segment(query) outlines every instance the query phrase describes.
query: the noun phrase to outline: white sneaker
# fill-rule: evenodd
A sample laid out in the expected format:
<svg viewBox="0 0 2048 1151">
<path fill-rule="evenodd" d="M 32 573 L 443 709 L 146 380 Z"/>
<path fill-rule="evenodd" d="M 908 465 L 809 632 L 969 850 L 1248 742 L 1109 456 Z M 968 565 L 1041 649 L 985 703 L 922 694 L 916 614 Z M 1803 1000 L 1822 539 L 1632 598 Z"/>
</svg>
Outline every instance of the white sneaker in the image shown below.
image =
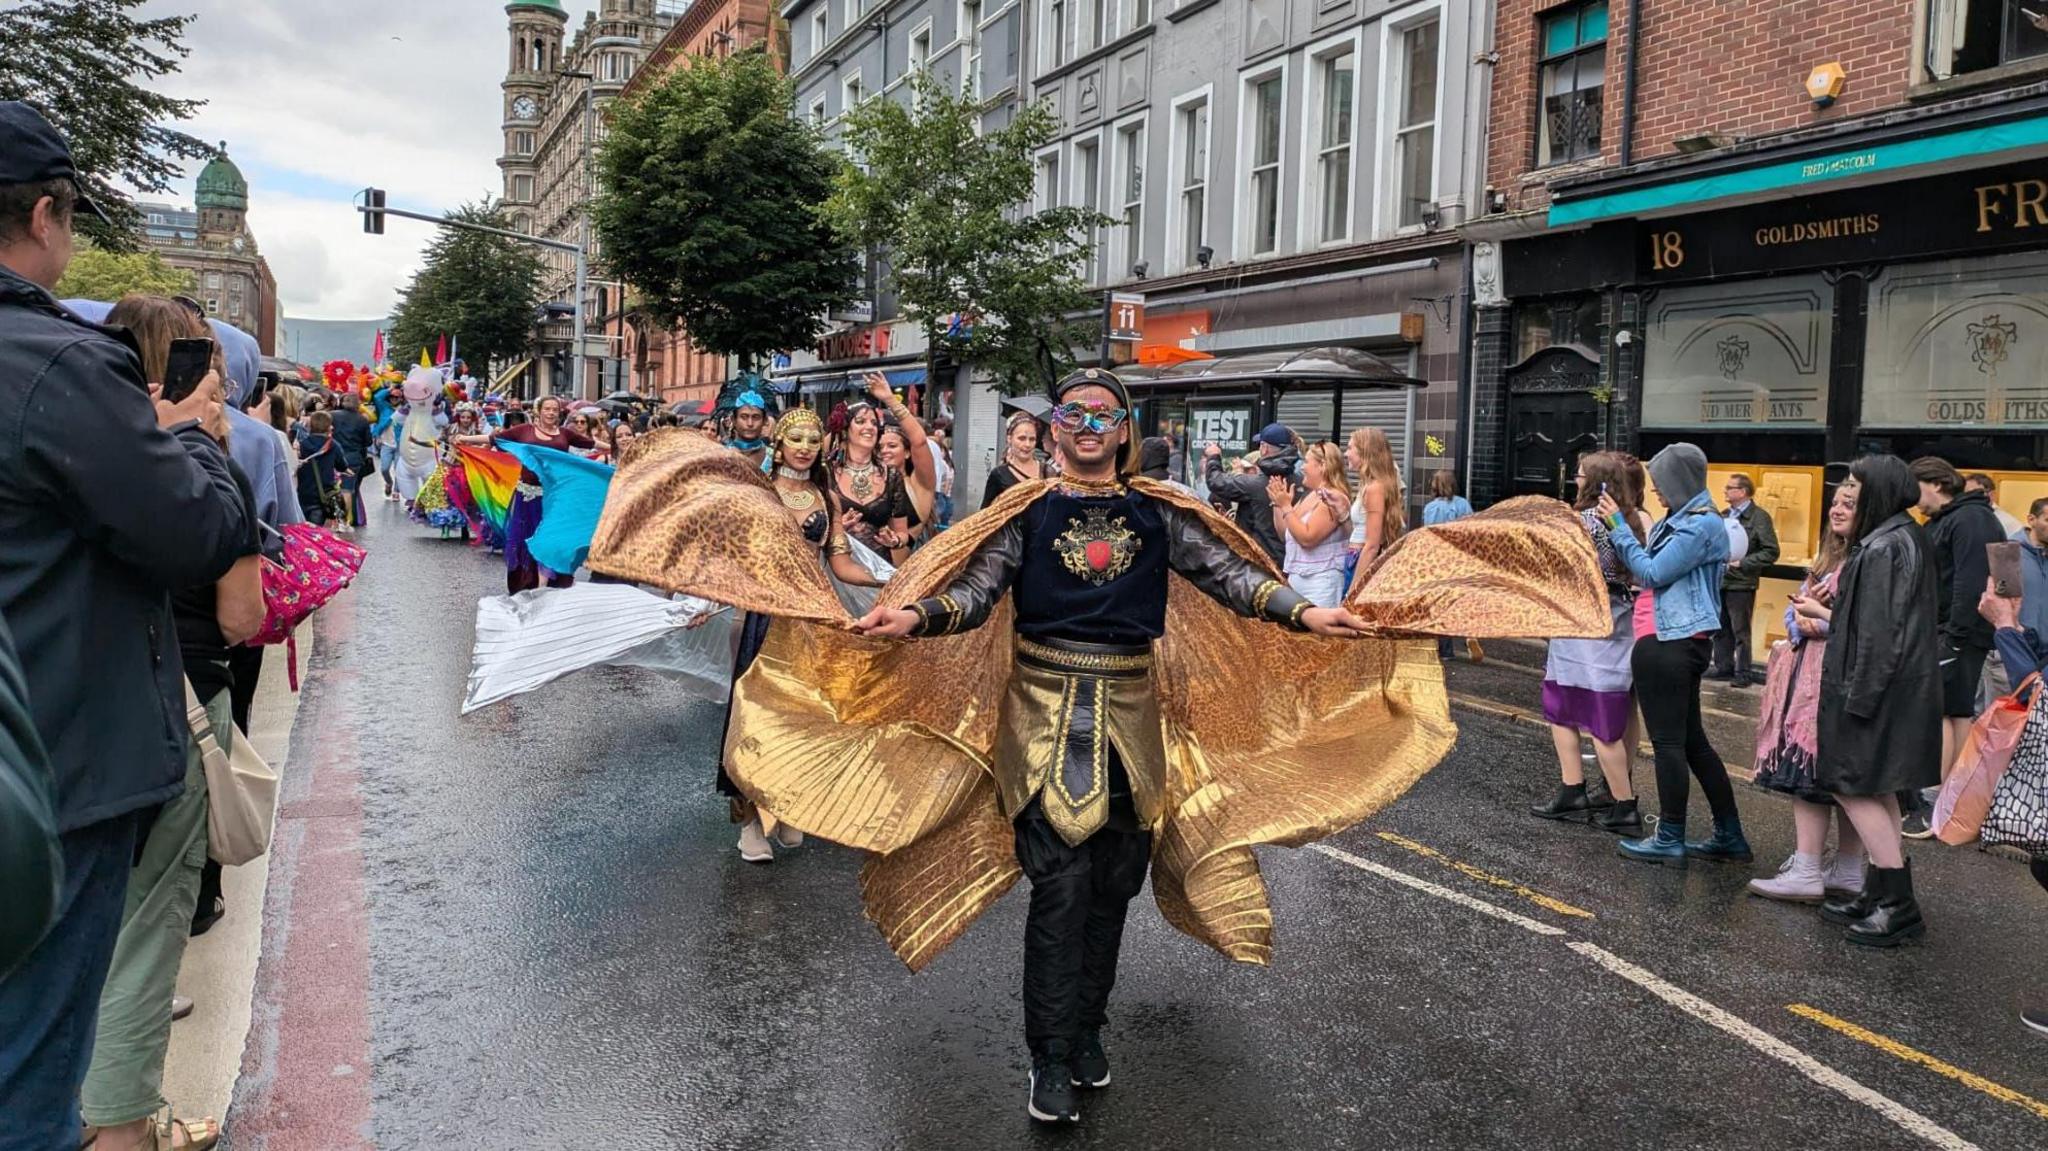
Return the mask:
<svg viewBox="0 0 2048 1151">
<path fill-rule="evenodd" d="M 1749 893 L 1768 899 L 1805 904 L 1819 904 L 1824 896 L 1821 861 L 1816 857 L 1795 852 L 1781 866 L 1776 875 L 1770 879 L 1753 879 L 1748 884 Z"/>
<path fill-rule="evenodd" d="M 798 848 L 804 843 L 804 834 L 798 829 L 786 823 L 780 823 L 776 828 L 773 838 L 776 845 L 785 848 Z"/>
<path fill-rule="evenodd" d="M 1832 897 L 1847 898 L 1861 893 L 1864 887 L 1865 869 L 1865 857 L 1858 855 L 1831 857 L 1826 864 L 1822 881 L 1825 892 Z"/>
<path fill-rule="evenodd" d="M 742 859 L 752 863 L 763 863 L 772 862 L 774 858 L 774 850 L 768 838 L 763 832 L 758 819 L 752 819 L 742 825 L 737 846 Z"/>
</svg>

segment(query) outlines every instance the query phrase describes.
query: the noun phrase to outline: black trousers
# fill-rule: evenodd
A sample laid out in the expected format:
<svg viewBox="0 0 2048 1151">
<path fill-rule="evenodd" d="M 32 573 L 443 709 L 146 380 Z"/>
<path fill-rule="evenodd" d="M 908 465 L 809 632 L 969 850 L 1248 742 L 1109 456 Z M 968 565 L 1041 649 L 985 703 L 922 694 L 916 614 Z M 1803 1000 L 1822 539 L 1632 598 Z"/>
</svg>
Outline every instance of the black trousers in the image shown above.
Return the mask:
<svg viewBox="0 0 2048 1151">
<path fill-rule="evenodd" d="M 1721 629 L 1713 637 L 1713 666 L 1717 672 L 1747 675 L 1751 667 L 1750 637 L 1757 590 L 1752 589 L 1723 589 L 1722 594 Z"/>
<path fill-rule="evenodd" d="M 1115 976 L 1128 903 L 1142 889 L 1149 862 L 1152 836 L 1137 820 L 1122 764 L 1113 754 L 1110 762 L 1111 812 L 1107 824 L 1078 846 L 1069 846 L 1047 821 L 1036 797 L 1014 820 L 1016 856 L 1032 886 L 1026 924 L 1023 991 L 1026 1040 L 1035 1057 L 1070 1058 L 1081 1032 L 1102 1028 Z"/>
<path fill-rule="evenodd" d="M 1684 823 L 1691 777 L 1697 778 L 1717 824 L 1738 818 L 1733 791 L 1724 763 L 1710 743 L 1703 727 L 1699 687 L 1709 659 L 1709 641 L 1700 637 L 1661 642 L 1652 636 L 1636 640 L 1632 656 L 1633 680 L 1653 748 L 1662 822 Z"/>
</svg>

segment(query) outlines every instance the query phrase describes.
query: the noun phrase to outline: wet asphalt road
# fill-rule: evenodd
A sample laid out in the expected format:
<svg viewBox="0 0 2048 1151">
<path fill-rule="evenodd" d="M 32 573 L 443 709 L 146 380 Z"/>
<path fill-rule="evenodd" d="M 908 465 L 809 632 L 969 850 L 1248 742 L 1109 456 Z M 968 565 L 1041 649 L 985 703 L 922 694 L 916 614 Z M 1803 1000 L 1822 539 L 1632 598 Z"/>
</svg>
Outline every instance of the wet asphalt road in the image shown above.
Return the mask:
<svg viewBox="0 0 2048 1151">
<path fill-rule="evenodd" d="M 814 843 L 762 868 L 741 863 L 710 776 L 722 715 L 646 672 L 599 669 L 458 721 L 477 597 L 503 591 L 497 560 L 413 528 L 378 506 L 366 570 L 344 601 L 320 616 L 286 778 L 253 1040 L 228 1124 L 231 1148 L 891 1148 L 2040 1147 L 2047 1143 L 2048 1043 L 2016 1023 L 2019 999 L 2048 989 L 2048 900 L 2017 863 L 1970 850 L 1912 847 L 1931 932 L 1923 944 L 1876 954 L 1852 948 L 1811 912 L 1743 897 L 1750 868 L 1650 869 L 1616 858 L 1609 836 L 1522 815 L 1556 778 L 1542 732 L 1465 711 L 1455 753 L 1394 807 L 1331 842 L 1373 871 L 1313 849 L 1262 853 L 1279 927 L 1271 969 L 1234 966 L 1165 926 L 1145 895 L 1135 904 L 1107 1035 L 1116 1085 L 1085 1098 L 1081 1127 L 1047 1130 L 1027 1121 L 1018 991 L 1024 895 L 1016 890 L 923 975 L 908 975 L 859 913 L 854 852 Z M 2005 1100 L 1787 1010 L 1805 1004 L 2021 1095 Z M 1789 812 L 1780 801 L 1740 793 L 1763 872 L 1790 849 Z M 1601 965 L 1607 955 L 1702 1001 L 1694 1015 Z M 1810 1060 L 1829 1087 L 1758 1048 Z"/>
</svg>

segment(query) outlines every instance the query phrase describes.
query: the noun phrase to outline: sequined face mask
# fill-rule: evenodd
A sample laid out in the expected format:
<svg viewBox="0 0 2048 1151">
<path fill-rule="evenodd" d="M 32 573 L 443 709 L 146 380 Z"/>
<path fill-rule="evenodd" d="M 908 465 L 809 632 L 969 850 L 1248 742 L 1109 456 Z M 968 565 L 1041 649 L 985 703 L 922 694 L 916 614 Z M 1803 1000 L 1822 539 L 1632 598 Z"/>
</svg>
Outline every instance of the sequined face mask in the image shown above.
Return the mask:
<svg viewBox="0 0 2048 1151">
<path fill-rule="evenodd" d="M 789 432 L 783 436 L 781 442 L 783 449 L 788 452 L 811 453 L 815 454 L 822 446 L 823 438 L 819 433 L 806 429 Z"/>
<path fill-rule="evenodd" d="M 1050 411 L 1054 425 L 1070 433 L 1091 432 L 1097 434 L 1104 434 L 1122 425 L 1128 417 L 1128 412 L 1123 408 L 1094 403 L 1069 402 L 1058 405 Z"/>
</svg>

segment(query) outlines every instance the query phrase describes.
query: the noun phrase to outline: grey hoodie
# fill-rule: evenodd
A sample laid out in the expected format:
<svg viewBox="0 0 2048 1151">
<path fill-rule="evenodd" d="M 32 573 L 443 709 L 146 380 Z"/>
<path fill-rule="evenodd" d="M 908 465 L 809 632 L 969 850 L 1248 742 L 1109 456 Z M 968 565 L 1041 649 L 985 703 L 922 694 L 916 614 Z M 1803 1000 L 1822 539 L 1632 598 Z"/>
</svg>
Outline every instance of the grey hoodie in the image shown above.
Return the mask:
<svg viewBox="0 0 2048 1151">
<path fill-rule="evenodd" d="M 1656 492 L 1673 513 L 1677 511 L 1706 489 L 1708 462 L 1703 450 L 1689 443 L 1676 443 L 1655 454 L 1646 466 Z"/>
</svg>

